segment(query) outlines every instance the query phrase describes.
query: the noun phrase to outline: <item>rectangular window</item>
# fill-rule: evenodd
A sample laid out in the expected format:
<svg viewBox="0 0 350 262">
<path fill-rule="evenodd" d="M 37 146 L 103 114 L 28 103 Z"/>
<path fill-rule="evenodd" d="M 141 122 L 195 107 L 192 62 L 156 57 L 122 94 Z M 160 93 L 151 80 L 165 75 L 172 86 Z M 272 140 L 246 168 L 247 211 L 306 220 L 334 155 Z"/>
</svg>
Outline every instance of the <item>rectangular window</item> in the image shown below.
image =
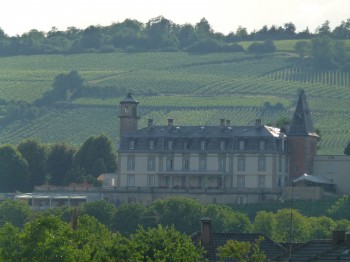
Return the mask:
<svg viewBox="0 0 350 262">
<path fill-rule="evenodd" d="M 259 158 L 258 161 L 258 170 L 259 172 L 263 172 L 266 171 L 266 159 L 264 158 Z"/>
<path fill-rule="evenodd" d="M 225 150 L 225 142 L 226 141 L 222 140 L 220 142 L 220 150 Z"/>
<path fill-rule="evenodd" d="M 282 185 L 282 177 L 280 174 L 278 177 L 278 187 L 281 187 Z"/>
<path fill-rule="evenodd" d="M 155 157 L 153 156 L 149 156 L 148 159 L 148 171 L 155 171 Z"/>
<path fill-rule="evenodd" d="M 152 150 L 154 149 L 155 144 L 154 140 L 150 140 L 149 143 L 149 149 Z"/>
<path fill-rule="evenodd" d="M 333 174 L 334 172 L 334 164 L 332 163 L 328 163 L 327 166 L 327 173 L 329 174 Z"/>
<path fill-rule="evenodd" d="M 184 150 L 188 150 L 189 148 L 189 141 L 186 141 L 185 139 L 183 146 L 184 144 Z"/>
<path fill-rule="evenodd" d="M 206 164 L 207 160 L 206 159 L 206 155 L 203 155 L 203 154 L 199 156 L 199 170 L 204 171 L 202 170 L 206 170 Z"/>
<path fill-rule="evenodd" d="M 169 140 L 168 143 L 168 150 L 173 150 L 173 140 Z"/>
<path fill-rule="evenodd" d="M 127 186 L 135 186 L 135 176 L 133 175 L 127 175 Z"/>
<path fill-rule="evenodd" d="M 147 178 L 147 186 L 150 187 L 154 187 L 155 185 L 155 177 L 153 175 L 149 175 Z"/>
<path fill-rule="evenodd" d="M 174 170 L 174 161 L 173 157 L 167 157 L 166 162 L 166 169 L 169 170 Z"/>
<path fill-rule="evenodd" d="M 185 155 L 184 155 L 182 159 L 182 164 L 183 170 L 190 170 L 190 160 L 189 156 Z"/>
<path fill-rule="evenodd" d="M 258 178 L 258 187 L 263 188 L 265 187 L 265 176 L 261 175 L 259 175 Z"/>
<path fill-rule="evenodd" d="M 289 165 L 288 158 L 285 158 L 285 171 L 287 174 L 289 170 L 287 169 L 289 169 Z"/>
<path fill-rule="evenodd" d="M 135 141 L 134 140 L 130 140 L 129 143 L 129 149 L 134 149 L 135 145 Z"/>
<path fill-rule="evenodd" d="M 238 177 L 237 175 L 237 187 L 240 188 L 244 188 L 245 186 L 245 177 L 243 175 L 239 175 Z"/>
<path fill-rule="evenodd" d="M 259 149 L 261 150 L 265 150 L 266 144 L 267 143 L 263 140 L 260 140 L 259 143 Z"/>
<path fill-rule="evenodd" d="M 219 171 L 225 171 L 226 167 L 226 160 L 225 156 L 219 156 L 218 161 L 218 167 Z"/>
<path fill-rule="evenodd" d="M 135 170 L 135 156 L 128 156 L 127 159 L 127 170 Z"/>
<path fill-rule="evenodd" d="M 237 171 L 245 171 L 245 159 L 243 158 L 239 158 L 237 162 Z"/>
<path fill-rule="evenodd" d="M 244 150 L 245 148 L 245 142 L 246 141 L 242 140 L 240 141 L 239 142 L 239 150 Z"/>
<path fill-rule="evenodd" d="M 282 157 L 283 156 L 279 155 L 278 164 L 278 172 L 282 172 Z"/>
<path fill-rule="evenodd" d="M 200 144 L 200 148 L 201 150 L 205 150 L 206 148 L 206 141 L 205 140 L 201 140 Z"/>
</svg>

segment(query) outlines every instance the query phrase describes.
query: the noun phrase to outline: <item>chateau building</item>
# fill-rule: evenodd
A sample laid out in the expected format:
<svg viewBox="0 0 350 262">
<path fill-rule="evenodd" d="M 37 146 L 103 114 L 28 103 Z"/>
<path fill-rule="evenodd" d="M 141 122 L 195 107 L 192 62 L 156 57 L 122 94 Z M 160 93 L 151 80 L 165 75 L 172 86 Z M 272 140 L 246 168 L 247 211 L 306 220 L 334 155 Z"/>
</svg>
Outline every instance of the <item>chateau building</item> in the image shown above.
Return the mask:
<svg viewBox="0 0 350 262">
<path fill-rule="evenodd" d="M 167 190 L 185 190 L 186 194 L 202 192 L 222 192 L 225 196 L 220 198 L 219 202 L 228 202 L 231 197 L 235 196 L 237 201 L 249 202 L 249 195 L 258 195 L 250 200 L 265 198 L 277 199 L 281 193 L 281 188 L 289 184 L 289 179 L 313 171 L 313 159 L 316 154 L 317 136 L 314 130 L 305 94 L 302 90 L 288 133 L 284 133 L 278 128 L 264 125 L 260 119 L 256 119 L 254 126 L 237 126 L 224 119 L 218 120 L 218 126 L 178 126 L 173 119 L 169 119 L 166 125 L 158 126 L 154 125 L 153 119 L 148 119 L 148 126 L 138 129 L 138 102 L 130 93 L 120 103 L 120 135 L 118 153 L 119 168 L 118 179 L 118 187 L 130 190 L 136 189 L 140 191 L 161 192 L 166 195 Z M 162 193 L 156 196 L 161 197 Z"/>
</svg>

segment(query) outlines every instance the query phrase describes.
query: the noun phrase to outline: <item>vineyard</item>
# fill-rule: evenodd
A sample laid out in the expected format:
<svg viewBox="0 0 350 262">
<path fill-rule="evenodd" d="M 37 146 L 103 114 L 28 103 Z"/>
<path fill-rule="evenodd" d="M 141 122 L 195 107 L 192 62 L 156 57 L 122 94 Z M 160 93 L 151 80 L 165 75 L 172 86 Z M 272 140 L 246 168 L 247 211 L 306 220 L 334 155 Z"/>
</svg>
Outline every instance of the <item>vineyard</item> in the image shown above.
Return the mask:
<svg viewBox="0 0 350 262">
<path fill-rule="evenodd" d="M 350 139 L 350 73 L 333 71 L 321 72 L 306 71 L 298 67 L 299 57 L 289 53 L 280 53 L 258 56 L 242 53 L 195 55 L 180 52 L 160 53 L 123 53 L 101 54 L 57 55 L 21 56 L 0 58 L 0 101 L 24 101 L 30 103 L 43 96 L 45 92 L 52 89 L 52 84 L 56 75 L 76 69 L 85 80 L 88 89 L 101 90 L 98 96 L 83 96 L 76 100 L 64 103 L 32 121 L 17 121 L 0 127 L 0 144 L 9 143 L 16 144 L 27 137 L 36 137 L 46 143 L 65 141 L 78 146 L 90 136 L 106 132 L 117 144 L 119 128 L 118 109 L 119 101 L 130 90 L 140 102 L 140 127 L 146 126 L 147 118 L 153 118 L 156 125 L 165 125 L 168 118 L 173 118 L 175 125 L 217 125 L 220 118 L 230 119 L 233 125 L 248 125 L 253 123 L 256 118 L 261 118 L 265 124 L 275 124 L 280 117 L 292 117 L 299 89 L 305 89 L 315 126 L 321 131 L 320 154 L 342 154 L 344 147 Z M 291 42 L 278 43 L 288 50 Z"/>
</svg>

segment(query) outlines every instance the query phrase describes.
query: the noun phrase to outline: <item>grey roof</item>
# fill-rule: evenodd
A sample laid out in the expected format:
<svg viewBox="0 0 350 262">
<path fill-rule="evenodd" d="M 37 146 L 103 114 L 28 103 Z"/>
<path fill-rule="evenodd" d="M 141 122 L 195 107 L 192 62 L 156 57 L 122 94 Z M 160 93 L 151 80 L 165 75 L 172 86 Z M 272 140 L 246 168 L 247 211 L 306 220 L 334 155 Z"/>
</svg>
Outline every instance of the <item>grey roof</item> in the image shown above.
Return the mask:
<svg viewBox="0 0 350 262">
<path fill-rule="evenodd" d="M 119 102 L 122 103 L 138 103 L 136 104 L 140 103 L 133 97 L 131 93 L 128 93 L 128 94 L 124 99 Z"/>
<path fill-rule="evenodd" d="M 235 136 L 244 137 L 267 137 L 265 138 L 279 137 L 284 134 L 280 133 L 280 129 L 272 127 L 266 126 L 261 126 L 257 127 L 253 126 L 227 126 L 223 127 L 219 126 L 174 126 L 170 127 L 166 126 L 153 126 L 151 127 L 146 127 L 129 133 L 124 136 L 129 137 L 135 137 L 133 138 L 142 137 L 189 137 L 193 138 L 204 137 L 231 137 Z"/>
<path fill-rule="evenodd" d="M 318 176 L 305 174 L 301 176 L 294 180 L 292 181 L 294 182 L 305 181 L 314 182 L 312 183 L 327 184 L 332 184 L 334 183 L 330 180 L 321 176 Z"/>
<path fill-rule="evenodd" d="M 337 245 L 332 245 L 332 240 L 328 239 L 323 240 L 322 239 L 318 240 L 312 240 L 304 244 L 296 246 L 295 248 L 292 248 L 292 252 L 290 257 L 288 252 L 284 255 L 279 257 L 274 260 L 276 261 L 292 261 L 336 261 L 350 261 L 350 255 L 349 248 L 347 248 L 345 242 Z"/>
<path fill-rule="evenodd" d="M 154 140 L 154 150 L 168 150 L 167 145 L 168 141 L 173 140 L 173 146 L 172 150 L 196 150 L 202 150 L 200 145 L 203 140 L 205 140 L 205 150 L 240 150 L 238 141 L 245 141 L 244 150 L 260 150 L 259 143 L 261 140 L 265 141 L 265 150 L 270 151 L 283 151 L 281 140 L 286 136 L 277 128 L 266 126 L 171 126 L 149 126 L 129 133 L 123 136 L 119 145 L 119 150 L 129 150 L 129 140 L 135 140 L 134 149 L 132 150 L 149 150 L 149 141 Z M 225 141 L 224 149 L 220 148 L 220 141 Z"/>
<path fill-rule="evenodd" d="M 231 233 L 211 233 L 211 245 L 204 247 L 207 251 L 207 258 L 211 261 L 219 261 L 217 255 L 217 247 L 225 245 L 228 240 L 244 241 L 248 241 L 252 243 L 261 236 L 265 239 L 260 244 L 261 251 L 265 253 L 267 259 L 273 259 L 282 255 L 288 251 L 286 249 L 274 241 L 264 234 L 258 233 Z M 191 237 L 195 244 L 199 244 L 201 233 L 196 231 Z M 224 261 L 237 261 L 234 259 L 227 259 Z"/>
<path fill-rule="evenodd" d="M 312 120 L 310 112 L 304 91 L 302 90 L 300 94 L 298 102 L 295 111 L 292 122 L 291 123 L 289 131 L 287 135 L 290 136 L 317 136 L 314 129 Z"/>
</svg>

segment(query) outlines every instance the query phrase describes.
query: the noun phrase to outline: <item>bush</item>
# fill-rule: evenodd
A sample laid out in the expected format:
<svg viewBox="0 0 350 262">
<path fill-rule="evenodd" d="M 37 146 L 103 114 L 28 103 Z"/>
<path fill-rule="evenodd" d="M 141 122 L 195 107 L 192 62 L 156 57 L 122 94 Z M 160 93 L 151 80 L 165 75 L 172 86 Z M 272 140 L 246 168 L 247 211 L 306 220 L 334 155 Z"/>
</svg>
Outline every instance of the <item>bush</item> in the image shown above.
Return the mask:
<svg viewBox="0 0 350 262">
<path fill-rule="evenodd" d="M 203 53 L 222 52 L 243 52 L 244 48 L 241 46 L 237 44 L 227 44 L 211 39 L 205 39 L 196 42 L 189 46 L 186 50 L 187 52 L 192 53 Z"/>
<path fill-rule="evenodd" d="M 273 41 L 271 40 L 267 40 L 262 43 L 260 42 L 253 42 L 248 48 L 248 52 L 253 53 L 268 53 L 275 52 L 276 50 L 276 46 L 275 46 Z"/>
</svg>

